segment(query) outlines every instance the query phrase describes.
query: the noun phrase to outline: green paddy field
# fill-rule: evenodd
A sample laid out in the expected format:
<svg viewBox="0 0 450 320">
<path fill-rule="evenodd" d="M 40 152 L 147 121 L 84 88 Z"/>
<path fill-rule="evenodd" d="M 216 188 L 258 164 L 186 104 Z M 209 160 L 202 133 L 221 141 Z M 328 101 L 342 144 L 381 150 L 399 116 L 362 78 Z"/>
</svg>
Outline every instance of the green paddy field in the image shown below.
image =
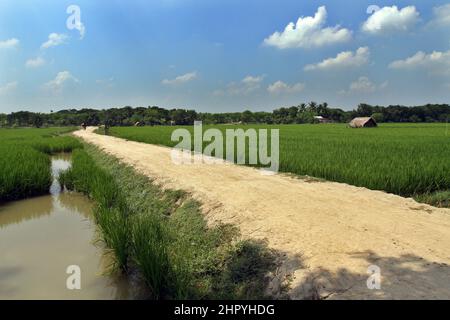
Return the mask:
<svg viewBox="0 0 450 320">
<path fill-rule="evenodd" d="M 251 128 L 280 129 L 280 171 L 303 176 L 309 176 L 392 193 L 404 196 L 415 196 L 424 201 L 438 205 L 448 203 L 450 184 L 450 129 L 448 124 L 406 124 L 382 124 L 378 128 L 362 129 L 351 129 L 342 124 L 310 125 L 255 125 L 233 126 L 225 125 L 213 126 L 221 130 L 241 128 L 245 130 Z M 176 142 L 171 141 L 171 134 L 176 127 L 112 127 L 109 133 L 118 137 L 141 142 L 169 146 L 175 146 Z M 192 132 L 194 127 L 184 127 Z M 212 126 L 203 126 L 204 131 Z"/>
</svg>

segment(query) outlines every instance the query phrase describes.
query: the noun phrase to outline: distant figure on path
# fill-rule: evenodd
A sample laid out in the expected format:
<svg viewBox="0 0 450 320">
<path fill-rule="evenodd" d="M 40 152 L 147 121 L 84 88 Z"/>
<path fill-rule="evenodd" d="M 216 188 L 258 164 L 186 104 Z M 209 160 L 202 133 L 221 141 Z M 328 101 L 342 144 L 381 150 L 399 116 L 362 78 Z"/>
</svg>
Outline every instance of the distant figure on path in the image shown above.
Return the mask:
<svg viewBox="0 0 450 320">
<path fill-rule="evenodd" d="M 106 120 L 104 126 L 104 134 L 107 135 L 109 134 L 110 121 L 108 120 Z"/>
</svg>

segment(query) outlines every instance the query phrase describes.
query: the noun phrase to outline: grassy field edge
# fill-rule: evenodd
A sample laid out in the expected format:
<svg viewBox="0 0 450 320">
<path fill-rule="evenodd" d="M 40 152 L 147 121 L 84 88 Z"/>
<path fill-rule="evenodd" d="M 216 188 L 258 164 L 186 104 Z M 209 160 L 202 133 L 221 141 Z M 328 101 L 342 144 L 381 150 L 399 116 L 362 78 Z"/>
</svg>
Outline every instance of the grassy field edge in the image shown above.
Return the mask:
<svg viewBox="0 0 450 320">
<path fill-rule="evenodd" d="M 210 128 L 218 128 L 223 131 L 230 129 L 247 129 L 252 128 L 261 129 L 280 128 L 280 172 L 301 176 L 307 176 L 391 193 L 405 197 L 411 197 L 419 202 L 445 208 L 450 206 L 450 162 L 444 160 L 450 158 L 450 146 L 446 132 L 446 124 L 409 124 L 382 124 L 379 128 L 354 130 L 341 125 L 290 125 L 266 126 L 262 125 L 216 126 L 205 126 L 204 130 Z M 171 141 L 170 134 L 174 129 L 181 128 L 193 131 L 193 126 L 169 127 L 155 126 L 153 127 L 112 127 L 109 131 L 110 135 L 134 141 L 172 147 L 178 143 Z M 97 130 L 97 134 L 103 134 L 102 130 Z"/>
<path fill-rule="evenodd" d="M 79 141 L 72 137 L 66 135 L 62 137 L 76 128 L 49 128 L 47 129 L 0 129 L 0 136 L 2 139 L 0 146 L 0 203 L 8 201 L 18 200 L 48 193 L 52 180 L 49 154 L 50 155 L 60 152 L 69 152 L 82 146 Z"/>
<path fill-rule="evenodd" d="M 105 243 L 115 253 L 117 269 L 125 273 L 137 271 L 149 290 L 149 298 L 156 299 L 256 299 L 269 298 L 266 288 L 270 279 L 267 275 L 275 270 L 277 253 L 269 249 L 263 241 L 242 240 L 236 228 L 230 225 L 220 225 L 208 227 L 200 208 L 200 204 L 192 199 L 184 192 L 177 190 L 163 190 L 151 180 L 91 145 L 84 143 L 84 149 L 74 152 L 72 169 L 62 176 L 62 180 L 68 187 L 88 194 L 96 203 L 95 216 Z M 283 286 L 278 294 L 279 297 L 283 296 Z"/>
</svg>

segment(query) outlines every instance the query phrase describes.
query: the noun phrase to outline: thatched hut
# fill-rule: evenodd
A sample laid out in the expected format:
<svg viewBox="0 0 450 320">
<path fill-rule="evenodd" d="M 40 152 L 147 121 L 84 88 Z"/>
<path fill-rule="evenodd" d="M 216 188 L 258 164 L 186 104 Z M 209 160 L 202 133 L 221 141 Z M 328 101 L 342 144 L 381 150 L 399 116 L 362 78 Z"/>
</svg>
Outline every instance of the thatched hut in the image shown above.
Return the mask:
<svg viewBox="0 0 450 320">
<path fill-rule="evenodd" d="M 349 124 L 350 127 L 353 128 L 362 128 L 377 127 L 377 124 L 375 120 L 371 117 L 356 117 L 358 118 L 354 118 Z"/>
<path fill-rule="evenodd" d="M 322 116 L 314 116 L 314 121 L 317 123 L 329 123 L 332 122 L 328 119 Z"/>
</svg>

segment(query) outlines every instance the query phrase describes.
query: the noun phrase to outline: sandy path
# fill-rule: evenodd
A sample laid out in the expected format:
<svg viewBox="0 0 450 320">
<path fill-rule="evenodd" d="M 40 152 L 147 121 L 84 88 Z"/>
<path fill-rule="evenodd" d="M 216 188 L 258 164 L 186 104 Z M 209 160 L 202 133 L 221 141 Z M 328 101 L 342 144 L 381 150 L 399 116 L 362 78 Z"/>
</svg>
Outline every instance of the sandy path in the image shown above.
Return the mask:
<svg viewBox="0 0 450 320">
<path fill-rule="evenodd" d="M 164 147 L 129 141 L 113 137 L 94 134 L 89 129 L 75 134 L 134 167 L 140 172 L 153 178 L 165 187 L 186 190 L 203 203 L 203 210 L 209 222 L 221 221 L 238 225 L 244 237 L 267 240 L 270 247 L 284 254 L 283 263 L 269 287 L 275 294 L 286 275 L 290 275 L 292 279 L 289 295 L 293 298 L 305 298 L 317 293 L 321 298 L 342 299 L 402 298 L 406 299 L 439 298 L 450 299 L 450 209 L 440 209 L 417 203 L 413 200 L 385 193 L 333 182 L 310 182 L 282 175 L 264 176 L 256 169 L 229 164 L 215 165 L 200 164 L 176 165 L 170 160 L 171 149 Z M 369 265 L 379 266 L 381 273 L 381 290 L 369 290 L 366 283 Z"/>
</svg>

